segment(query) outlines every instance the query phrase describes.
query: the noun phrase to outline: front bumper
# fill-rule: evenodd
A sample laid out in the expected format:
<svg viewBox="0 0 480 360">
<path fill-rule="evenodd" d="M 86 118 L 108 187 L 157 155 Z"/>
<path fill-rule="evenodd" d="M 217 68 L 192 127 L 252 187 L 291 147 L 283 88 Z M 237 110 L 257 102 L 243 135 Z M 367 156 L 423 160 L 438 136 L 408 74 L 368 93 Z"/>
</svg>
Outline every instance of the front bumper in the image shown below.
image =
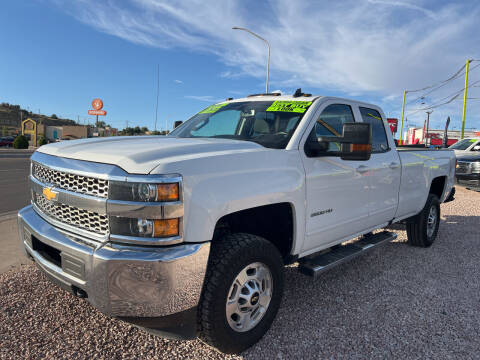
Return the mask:
<svg viewBox="0 0 480 360">
<path fill-rule="evenodd" d="M 129 319 L 154 319 L 180 313 L 191 313 L 198 303 L 203 285 L 210 248 L 210 242 L 195 244 L 185 244 L 167 247 L 126 247 L 119 250 L 107 246 L 95 248 L 82 241 L 79 236 L 54 227 L 37 214 L 31 205 L 19 211 L 18 218 L 20 240 L 27 254 L 33 258 L 40 269 L 55 283 L 68 291 L 86 298 L 94 306 L 106 315 Z"/>
<path fill-rule="evenodd" d="M 480 189 L 480 174 L 457 174 L 456 177 L 456 183 L 465 187 L 470 188 Z"/>
</svg>

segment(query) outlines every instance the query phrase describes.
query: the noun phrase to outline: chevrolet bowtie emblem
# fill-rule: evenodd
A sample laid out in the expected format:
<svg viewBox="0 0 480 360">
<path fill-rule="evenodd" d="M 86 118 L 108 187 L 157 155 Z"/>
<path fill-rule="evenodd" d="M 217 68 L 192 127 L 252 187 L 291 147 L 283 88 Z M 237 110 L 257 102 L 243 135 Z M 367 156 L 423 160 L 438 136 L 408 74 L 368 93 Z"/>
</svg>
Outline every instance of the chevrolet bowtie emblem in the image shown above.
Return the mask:
<svg viewBox="0 0 480 360">
<path fill-rule="evenodd" d="M 46 199 L 50 201 L 52 200 L 56 200 L 58 192 L 55 191 L 48 187 L 44 187 L 46 188 L 43 188 L 43 194 L 46 198 Z"/>
</svg>

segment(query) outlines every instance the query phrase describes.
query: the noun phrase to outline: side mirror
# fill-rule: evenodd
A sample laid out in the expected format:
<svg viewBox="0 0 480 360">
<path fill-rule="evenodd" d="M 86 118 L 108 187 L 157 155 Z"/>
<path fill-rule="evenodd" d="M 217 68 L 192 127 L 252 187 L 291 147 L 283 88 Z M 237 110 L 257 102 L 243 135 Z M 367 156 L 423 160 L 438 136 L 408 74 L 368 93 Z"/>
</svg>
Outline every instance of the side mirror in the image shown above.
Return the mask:
<svg viewBox="0 0 480 360">
<path fill-rule="evenodd" d="M 184 121 L 175 121 L 174 124 L 174 129 L 181 125 L 183 122 Z"/>
<path fill-rule="evenodd" d="M 472 150 L 475 151 L 480 151 L 480 145 L 475 145 L 477 146 L 474 146 Z"/>
<path fill-rule="evenodd" d="M 305 149 L 307 156 L 311 157 L 320 156 L 339 156 L 343 160 L 356 160 L 361 161 L 370 159 L 372 138 L 371 131 L 371 127 L 369 123 L 343 123 L 342 137 L 319 137 L 311 140 L 306 143 Z M 330 142 L 332 142 L 340 144 L 340 152 L 327 152 Z"/>
</svg>

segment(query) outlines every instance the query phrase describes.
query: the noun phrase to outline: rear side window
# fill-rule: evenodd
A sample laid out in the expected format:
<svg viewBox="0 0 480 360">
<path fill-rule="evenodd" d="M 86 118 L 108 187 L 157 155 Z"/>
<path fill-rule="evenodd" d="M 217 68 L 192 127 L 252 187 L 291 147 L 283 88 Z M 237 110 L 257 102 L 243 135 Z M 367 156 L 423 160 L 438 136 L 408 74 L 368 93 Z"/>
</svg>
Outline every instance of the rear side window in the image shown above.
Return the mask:
<svg viewBox="0 0 480 360">
<path fill-rule="evenodd" d="M 369 108 L 359 107 L 360 112 L 364 122 L 371 124 L 372 134 L 372 153 L 376 153 L 383 152 L 389 150 L 388 142 L 384 124 L 380 114 L 377 110 L 371 109 Z"/>
</svg>

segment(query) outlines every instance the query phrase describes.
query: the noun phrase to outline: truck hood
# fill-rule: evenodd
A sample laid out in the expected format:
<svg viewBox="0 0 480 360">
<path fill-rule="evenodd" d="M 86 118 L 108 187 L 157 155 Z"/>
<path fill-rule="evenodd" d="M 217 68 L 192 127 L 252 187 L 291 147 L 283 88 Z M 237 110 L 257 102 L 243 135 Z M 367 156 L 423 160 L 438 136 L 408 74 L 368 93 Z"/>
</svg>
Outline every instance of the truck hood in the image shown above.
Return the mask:
<svg viewBox="0 0 480 360">
<path fill-rule="evenodd" d="M 60 142 L 42 146 L 37 151 L 54 156 L 117 165 L 129 173 L 136 174 L 148 174 L 161 162 L 170 162 L 244 152 L 269 150 L 260 145 L 252 142 L 214 138 L 177 138 L 161 136 L 133 136 L 127 137 L 94 138 Z"/>
</svg>

